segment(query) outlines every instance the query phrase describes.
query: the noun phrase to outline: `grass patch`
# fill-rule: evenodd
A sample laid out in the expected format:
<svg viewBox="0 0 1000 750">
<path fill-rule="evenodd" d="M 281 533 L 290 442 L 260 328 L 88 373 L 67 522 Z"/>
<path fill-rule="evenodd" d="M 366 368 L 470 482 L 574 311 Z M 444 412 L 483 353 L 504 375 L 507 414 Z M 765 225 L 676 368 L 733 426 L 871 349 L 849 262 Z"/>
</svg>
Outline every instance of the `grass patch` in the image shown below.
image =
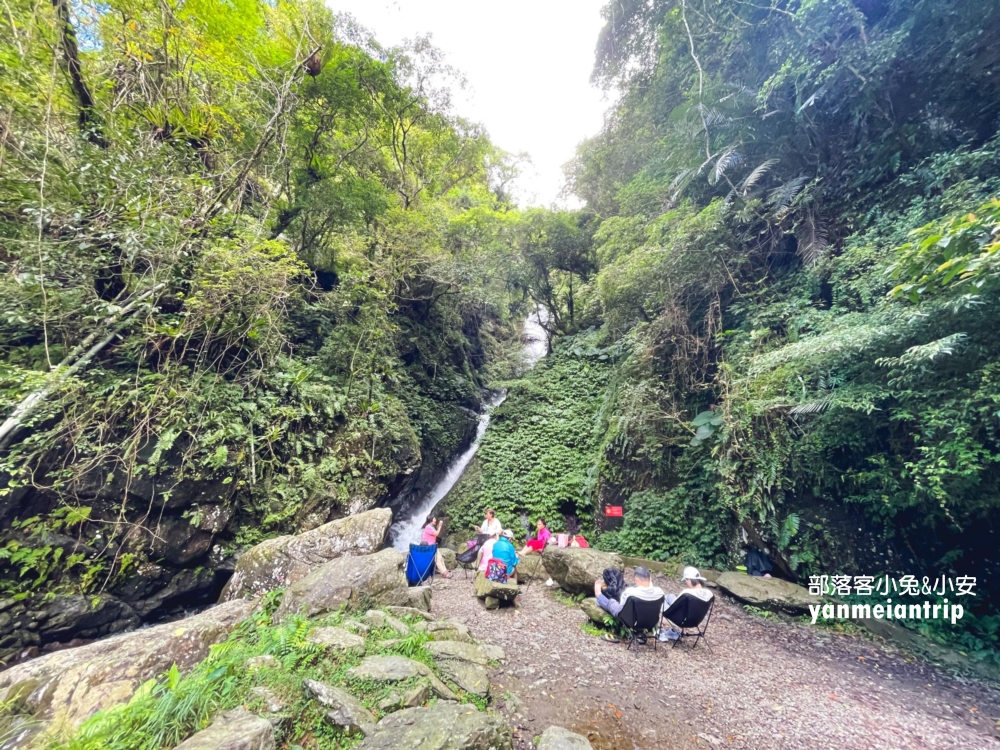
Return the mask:
<svg viewBox="0 0 1000 750">
<path fill-rule="evenodd" d="M 309 632 L 317 626 L 347 626 L 360 619 L 336 612 L 312 621 L 293 616 L 276 625 L 270 620 L 280 600 L 281 592 L 271 592 L 254 615 L 234 629 L 225 642 L 212 646 L 206 659 L 183 676 L 175 666 L 160 677 L 144 683 L 129 702 L 98 713 L 83 723 L 74 736 L 64 743 L 50 745 L 49 750 L 160 750 L 173 747 L 208 725 L 217 712 L 243 705 L 252 711 L 265 712 L 268 699 L 253 690 L 263 686 L 286 707 L 280 712 L 290 718 L 276 730 L 278 747 L 299 747 L 303 750 L 347 750 L 356 746 L 361 739 L 347 736 L 324 720 L 326 710 L 303 691 L 303 680 L 310 679 L 345 688 L 380 719 L 385 714 L 378 708 L 392 693 L 402 695 L 422 682 L 420 677 L 393 683 L 356 679 L 348 671 L 362 661 L 362 654 L 331 652 L 307 640 Z M 425 646 L 431 635 L 417 630 L 405 636 L 387 628 L 372 628 L 365 634 L 365 656 L 382 654 L 402 656 L 426 664 L 440 677 Z M 467 694 L 445 681 L 461 699 L 484 711 L 487 700 Z M 252 670 L 245 667 L 249 658 L 270 655 L 278 662 Z"/>
</svg>

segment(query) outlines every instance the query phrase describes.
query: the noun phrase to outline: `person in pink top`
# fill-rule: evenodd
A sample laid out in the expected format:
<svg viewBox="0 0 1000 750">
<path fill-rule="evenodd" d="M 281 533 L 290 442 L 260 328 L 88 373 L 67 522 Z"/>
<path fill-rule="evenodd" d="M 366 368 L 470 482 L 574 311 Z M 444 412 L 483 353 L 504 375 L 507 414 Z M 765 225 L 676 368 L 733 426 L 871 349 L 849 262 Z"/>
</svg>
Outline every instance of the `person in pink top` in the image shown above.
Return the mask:
<svg viewBox="0 0 1000 750">
<path fill-rule="evenodd" d="M 426 545 L 437 545 L 439 536 L 443 525 L 443 520 L 439 520 L 432 515 L 427 518 L 426 523 L 422 531 L 421 544 Z M 444 577 L 450 579 L 453 575 L 448 570 L 439 548 L 435 554 L 435 565 L 438 573 Z"/>
<path fill-rule="evenodd" d="M 526 544 L 518 554 L 522 557 L 532 551 L 541 553 L 552 536 L 551 532 L 547 528 L 543 518 L 539 518 L 536 523 L 537 533 L 535 538 L 527 541 Z"/>
</svg>

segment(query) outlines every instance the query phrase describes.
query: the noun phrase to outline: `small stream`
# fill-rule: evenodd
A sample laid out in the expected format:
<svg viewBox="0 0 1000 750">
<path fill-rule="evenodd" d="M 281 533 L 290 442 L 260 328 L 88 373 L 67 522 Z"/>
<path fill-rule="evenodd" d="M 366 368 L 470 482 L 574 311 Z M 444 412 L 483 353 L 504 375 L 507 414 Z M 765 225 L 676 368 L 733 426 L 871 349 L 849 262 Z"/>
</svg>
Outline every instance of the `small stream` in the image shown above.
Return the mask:
<svg viewBox="0 0 1000 750">
<path fill-rule="evenodd" d="M 390 529 L 390 537 L 395 548 L 405 553 L 411 543 L 419 543 L 425 519 L 456 484 L 476 453 L 489 424 L 492 411 L 504 401 L 507 394 L 505 389 L 498 392 L 488 401 L 479 417 L 475 439 L 465 451 L 456 457 L 442 478 L 417 505 L 405 511 L 405 515 L 397 520 Z M 541 306 L 524 320 L 522 339 L 523 344 L 521 372 L 531 369 L 547 352 L 548 344 L 546 334 L 541 324 L 547 319 L 547 311 Z"/>
</svg>

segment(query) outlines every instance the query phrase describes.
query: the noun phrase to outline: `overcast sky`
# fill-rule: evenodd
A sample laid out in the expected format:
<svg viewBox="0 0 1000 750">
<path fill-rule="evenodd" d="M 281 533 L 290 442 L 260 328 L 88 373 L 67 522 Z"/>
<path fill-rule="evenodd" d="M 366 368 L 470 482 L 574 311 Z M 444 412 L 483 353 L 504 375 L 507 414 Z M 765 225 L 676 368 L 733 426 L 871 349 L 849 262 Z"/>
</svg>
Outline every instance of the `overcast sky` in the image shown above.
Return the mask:
<svg viewBox="0 0 1000 750">
<path fill-rule="evenodd" d="M 382 45 L 397 45 L 407 38 L 430 33 L 436 46 L 445 52 L 448 62 L 468 78 L 468 89 L 455 97 L 457 113 L 485 125 L 494 143 L 509 152 L 528 152 L 532 161 L 514 189 L 521 205 L 553 205 L 563 184 L 562 165 L 572 158 L 577 143 L 599 131 L 607 102 L 602 91 L 589 85 L 597 37 L 602 24 L 600 10 L 606 0 L 506 0 L 489 3 L 472 0 L 326 0 L 335 11 L 347 11 L 371 31 Z"/>
</svg>

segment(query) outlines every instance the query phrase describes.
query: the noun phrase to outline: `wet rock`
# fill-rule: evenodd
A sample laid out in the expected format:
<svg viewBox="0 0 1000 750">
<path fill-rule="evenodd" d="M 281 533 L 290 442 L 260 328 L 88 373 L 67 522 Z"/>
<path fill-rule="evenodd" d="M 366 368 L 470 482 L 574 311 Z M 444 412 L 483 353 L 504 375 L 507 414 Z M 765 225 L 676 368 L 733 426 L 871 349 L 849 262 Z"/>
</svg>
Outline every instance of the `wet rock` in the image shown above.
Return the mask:
<svg viewBox="0 0 1000 750">
<path fill-rule="evenodd" d="M 64 737 L 95 712 L 129 700 L 143 682 L 161 675 L 175 663 L 182 672 L 191 668 L 207 656 L 210 646 L 225 639 L 233 628 L 248 616 L 257 605 L 247 601 L 233 601 L 180 621 L 115 636 L 88 645 L 44 655 L 27 663 L 13 666 L 0 674 L 0 702 L 23 689 L 22 684 L 34 682 L 36 686 L 25 700 L 21 712 L 34 715 L 54 738 Z"/>
<path fill-rule="evenodd" d="M 39 623 L 38 632 L 43 642 L 67 640 L 74 637 L 89 638 L 98 638 L 135 627 L 140 623 L 140 619 L 131 607 L 117 599 L 104 593 L 94 597 L 78 595 L 56 597 L 43 605 L 43 610 L 31 612 L 32 618 Z"/>
<path fill-rule="evenodd" d="M 352 653 L 363 654 L 365 649 L 365 642 L 363 638 L 344 629 L 335 627 L 319 627 L 312 630 L 306 638 L 307 642 L 322 646 L 326 651 L 337 654 Z"/>
<path fill-rule="evenodd" d="M 435 694 L 439 697 L 446 700 L 457 700 L 458 698 L 433 672 L 427 665 L 404 657 L 392 655 L 366 657 L 358 666 L 349 670 L 348 674 L 358 679 L 368 679 L 380 682 L 397 682 L 417 677 L 426 678 Z"/>
<path fill-rule="evenodd" d="M 508 750 L 511 746 L 510 728 L 500 716 L 481 712 L 469 705 L 439 703 L 431 707 L 407 709 L 384 717 L 376 726 L 375 731 L 359 746 L 360 750 L 397 750 L 401 748 L 419 748 L 423 750 Z"/>
<path fill-rule="evenodd" d="M 151 559 L 162 560 L 173 566 L 186 566 L 206 555 L 211 548 L 217 533 L 225 528 L 232 514 L 232 509 L 223 505 L 211 504 L 199 509 L 199 513 L 193 517 L 184 515 L 165 515 L 158 519 L 156 524 L 150 529 L 141 533 L 139 537 L 146 553 Z M 207 512 L 211 520 L 205 528 L 206 519 L 201 512 Z"/>
<path fill-rule="evenodd" d="M 245 708 L 240 707 L 221 713 L 208 728 L 197 733 L 176 747 L 175 750 L 274 750 L 275 746 L 274 728 L 269 721 L 248 712 Z"/>
<path fill-rule="evenodd" d="M 790 614 L 806 614 L 810 604 L 815 605 L 824 601 L 821 597 L 811 596 L 806 588 L 781 579 L 750 576 L 740 573 L 728 572 L 720 575 L 717 580 L 719 587 L 741 601 L 767 609 L 784 611 Z"/>
<path fill-rule="evenodd" d="M 228 572 L 214 565 L 180 570 L 153 563 L 145 563 L 111 590 L 113 594 L 133 608 L 138 615 L 144 618 L 155 617 L 175 606 L 211 602 L 215 600 Z"/>
<path fill-rule="evenodd" d="M 288 614 L 299 613 L 309 617 L 325 612 L 336 611 L 342 607 L 354 611 L 373 605 L 406 605 L 408 588 L 402 568 L 406 558 L 395 549 L 386 549 L 370 555 L 339 558 L 315 568 L 310 574 L 292 584 L 275 613 L 275 621 Z"/>
<path fill-rule="evenodd" d="M 614 553 L 608 553 L 593 549 L 567 548 L 546 549 L 544 558 L 546 570 L 565 592 L 573 594 L 584 593 L 593 593 L 595 580 L 601 579 L 605 568 L 623 569 L 624 565 L 621 557 Z"/>
<path fill-rule="evenodd" d="M 474 588 L 476 596 L 482 599 L 494 598 L 499 602 L 513 602 L 520 592 L 520 587 L 514 583 L 499 583 L 487 579 L 483 573 L 477 573 L 474 579 Z"/>
<path fill-rule="evenodd" d="M 587 738 L 559 726 L 550 726 L 541 735 L 537 744 L 537 750 L 591 750 L 592 746 Z"/>
<path fill-rule="evenodd" d="M 382 546 L 391 521 L 389 509 L 381 508 L 333 521 L 296 536 L 284 536 L 262 542 L 244 553 L 238 560 L 235 572 L 223 591 L 219 601 L 256 597 L 268 591 L 297 582 L 318 567 L 333 560 L 349 556 L 371 555 Z"/>
<path fill-rule="evenodd" d="M 322 705 L 329 710 L 325 717 L 327 722 L 342 729 L 344 733 L 350 736 L 358 734 L 369 734 L 374 727 L 376 717 L 369 711 L 351 694 L 339 688 L 317 681 L 307 679 L 302 683 L 307 693 L 313 697 Z"/>
</svg>

